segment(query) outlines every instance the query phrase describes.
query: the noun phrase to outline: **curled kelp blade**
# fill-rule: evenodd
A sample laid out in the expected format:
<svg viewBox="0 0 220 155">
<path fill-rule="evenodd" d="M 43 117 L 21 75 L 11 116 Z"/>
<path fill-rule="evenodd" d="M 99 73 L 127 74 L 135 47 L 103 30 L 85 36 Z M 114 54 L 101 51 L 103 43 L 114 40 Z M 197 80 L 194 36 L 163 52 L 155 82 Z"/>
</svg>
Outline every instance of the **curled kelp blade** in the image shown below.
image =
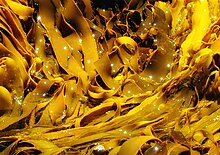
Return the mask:
<svg viewBox="0 0 220 155">
<path fill-rule="evenodd" d="M 219 77 L 220 73 L 219 38 L 219 2 L 214 0 L 180 1 L 148 1 L 128 0 L 118 1 L 58 0 L 46 1 L 6 0 L 0 2 L 0 76 L 0 153 L 5 154 L 97 154 L 151 154 L 168 154 L 173 155 L 180 154 L 219 154 L 219 106 L 220 84 Z"/>
<path fill-rule="evenodd" d="M 13 107 L 11 94 L 9 92 L 5 87 L 1 86 L 0 85 L 0 90 L 1 94 L 0 99 L 1 97 L 1 109 L 0 107 L 1 111 L 13 109 L 11 108 Z"/>
<path fill-rule="evenodd" d="M 13 11 L 14 13 L 18 15 L 20 19 L 27 20 L 29 16 L 30 17 L 31 17 L 33 13 L 34 9 L 19 2 L 16 2 L 9 0 L 4 1 L 6 2 Z"/>
<path fill-rule="evenodd" d="M 127 154 L 134 155 L 132 154 L 137 154 L 142 145 L 148 141 L 153 140 L 159 141 L 159 140 L 153 137 L 147 136 L 139 136 L 141 137 L 137 137 L 130 139 L 123 144 L 120 149 L 118 153 L 120 155 Z"/>
</svg>

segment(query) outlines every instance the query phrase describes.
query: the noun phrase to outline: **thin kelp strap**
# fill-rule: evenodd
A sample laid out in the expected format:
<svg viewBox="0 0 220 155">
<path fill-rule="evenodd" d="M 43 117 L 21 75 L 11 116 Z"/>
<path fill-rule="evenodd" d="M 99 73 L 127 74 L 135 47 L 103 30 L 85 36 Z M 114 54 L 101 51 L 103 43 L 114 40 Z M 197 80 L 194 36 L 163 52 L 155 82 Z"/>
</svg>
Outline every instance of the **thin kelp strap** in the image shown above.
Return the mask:
<svg viewBox="0 0 220 155">
<path fill-rule="evenodd" d="M 219 2 L 214 0 L 208 0 L 162 2 L 130 0 L 124 1 L 102 1 L 76 0 L 41 0 L 37 1 L 17 0 L 2 0 L 0 4 L 0 96 L 0 151 L 4 154 L 95 154 L 103 154 L 118 155 L 129 154 L 162 155 L 191 154 L 195 155 L 204 154 L 219 154 L 218 144 L 220 139 L 219 128 L 219 97 L 220 93 L 219 70 L 220 66 L 219 41 Z"/>
</svg>

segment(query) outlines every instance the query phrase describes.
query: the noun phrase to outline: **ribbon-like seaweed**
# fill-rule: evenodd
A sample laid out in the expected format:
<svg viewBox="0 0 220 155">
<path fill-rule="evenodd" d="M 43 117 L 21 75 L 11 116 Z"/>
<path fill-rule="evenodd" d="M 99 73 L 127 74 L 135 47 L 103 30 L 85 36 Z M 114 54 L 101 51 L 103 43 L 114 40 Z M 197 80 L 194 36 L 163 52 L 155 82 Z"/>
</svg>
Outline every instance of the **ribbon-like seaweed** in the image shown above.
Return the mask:
<svg viewBox="0 0 220 155">
<path fill-rule="evenodd" d="M 0 154 L 7 155 L 39 154 L 52 155 L 58 154 L 107 155 L 180 155 L 186 154 L 199 155 L 208 155 L 220 154 L 220 47 L 220 3 L 216 0 L 182 0 L 164 1 L 142 0 L 91 0 L 0 0 L 0 7 Z"/>
</svg>

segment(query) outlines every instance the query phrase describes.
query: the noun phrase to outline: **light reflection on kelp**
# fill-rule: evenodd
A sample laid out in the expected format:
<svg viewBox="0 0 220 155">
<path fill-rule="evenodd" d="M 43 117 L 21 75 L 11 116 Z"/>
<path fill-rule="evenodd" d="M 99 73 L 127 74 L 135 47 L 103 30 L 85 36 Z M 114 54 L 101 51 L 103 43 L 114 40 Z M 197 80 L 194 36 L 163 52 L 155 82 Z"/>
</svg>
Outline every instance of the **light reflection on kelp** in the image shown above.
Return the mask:
<svg viewBox="0 0 220 155">
<path fill-rule="evenodd" d="M 220 36 L 220 22 L 219 15 L 220 3 L 216 0 L 176 0 L 164 2 L 131 0 L 114 1 L 62 0 L 15 0 L 5 0 L 0 2 L 0 78 L 0 152 L 5 155 L 40 154 L 50 155 L 54 154 L 113 155 L 176 155 L 190 154 L 194 155 L 205 154 L 220 154 L 219 144 L 220 140 L 220 102 Z"/>
</svg>

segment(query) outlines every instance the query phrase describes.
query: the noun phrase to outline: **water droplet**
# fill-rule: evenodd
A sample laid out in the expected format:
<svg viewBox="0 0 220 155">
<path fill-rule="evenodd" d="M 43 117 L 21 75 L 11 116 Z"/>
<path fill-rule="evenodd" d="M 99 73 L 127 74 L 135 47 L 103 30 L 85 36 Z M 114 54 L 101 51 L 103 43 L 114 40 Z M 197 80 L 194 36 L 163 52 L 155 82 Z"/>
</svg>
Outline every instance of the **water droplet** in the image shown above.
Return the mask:
<svg viewBox="0 0 220 155">
<path fill-rule="evenodd" d="M 47 93 L 43 93 L 43 95 L 41 96 L 46 97 L 47 95 Z"/>
<path fill-rule="evenodd" d="M 41 21 L 41 16 L 37 16 L 37 21 Z"/>
<path fill-rule="evenodd" d="M 159 147 L 155 146 L 154 149 L 156 151 L 160 150 L 159 149 Z"/>
<path fill-rule="evenodd" d="M 106 150 L 104 146 L 103 145 L 99 145 L 95 147 L 92 153 L 95 155 L 99 155 L 107 153 L 106 152 Z"/>
</svg>

